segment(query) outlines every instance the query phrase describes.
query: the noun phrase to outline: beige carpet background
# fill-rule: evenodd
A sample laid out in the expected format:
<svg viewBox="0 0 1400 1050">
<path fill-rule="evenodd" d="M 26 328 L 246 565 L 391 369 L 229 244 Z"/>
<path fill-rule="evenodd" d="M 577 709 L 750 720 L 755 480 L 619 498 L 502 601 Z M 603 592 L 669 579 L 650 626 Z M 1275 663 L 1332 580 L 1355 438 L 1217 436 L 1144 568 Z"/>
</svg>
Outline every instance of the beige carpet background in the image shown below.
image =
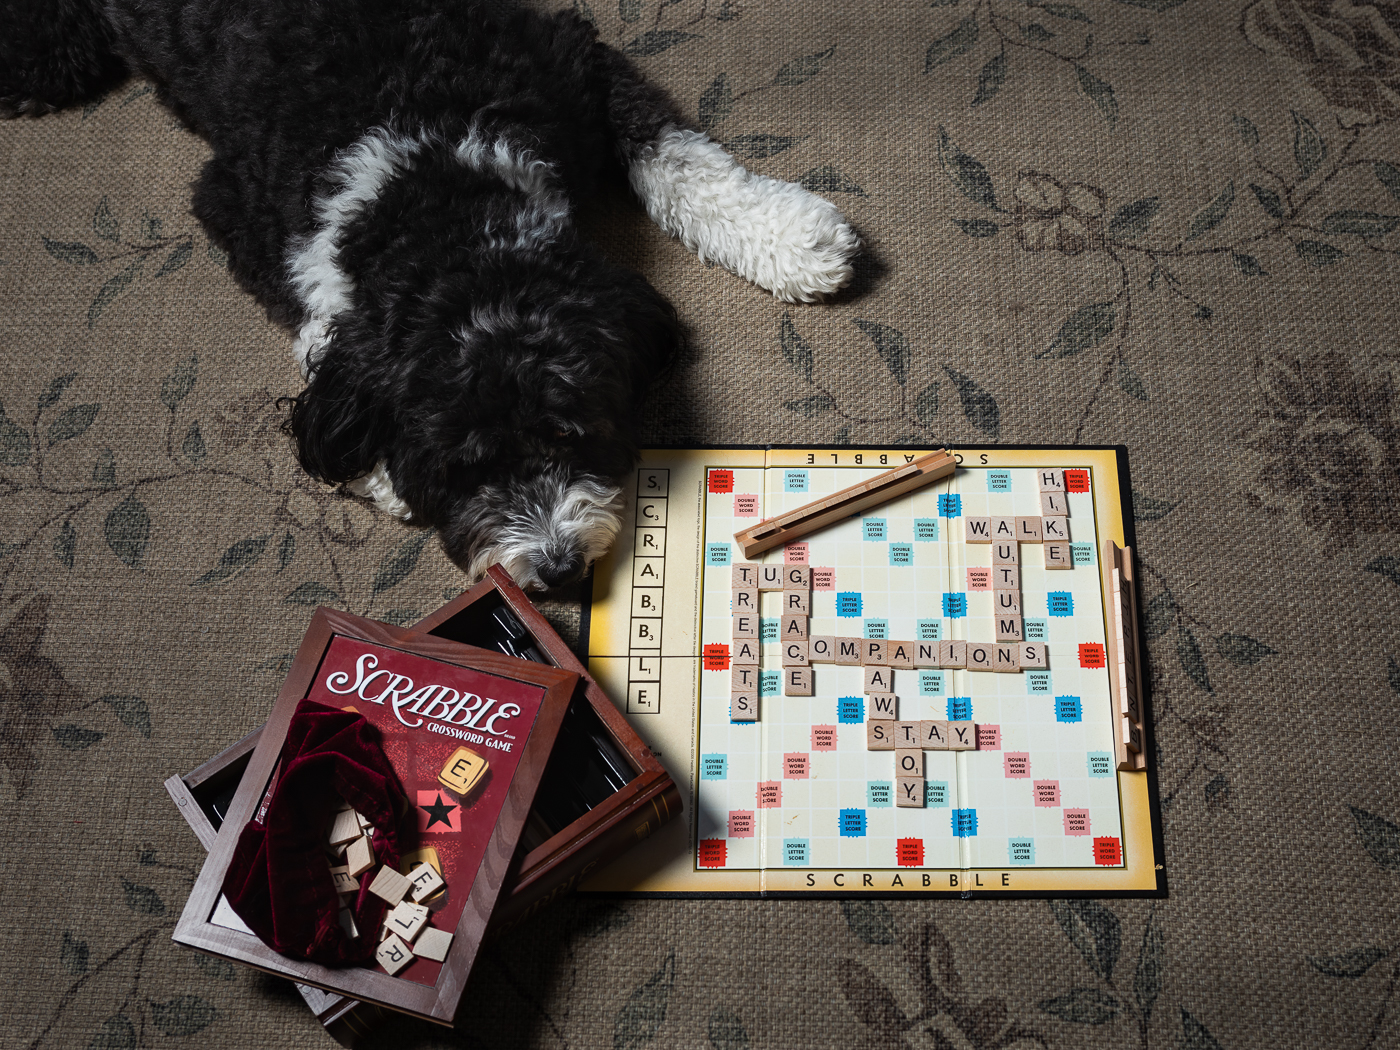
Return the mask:
<svg viewBox="0 0 1400 1050">
<path fill-rule="evenodd" d="M 483 957 L 453 1033 L 405 1021 L 380 1046 L 971 1048 L 1400 1047 L 1400 617 L 1400 4 L 1319 0 L 889 0 L 876 4 L 575 0 L 579 10 L 756 171 L 803 182 L 839 203 L 870 245 L 855 288 L 828 306 L 787 307 L 669 242 L 623 199 L 590 209 L 593 235 L 675 301 L 691 333 L 687 353 L 654 398 L 646 426 L 653 442 L 1124 443 L 1130 451 L 1155 705 L 1170 898 L 1154 902 L 566 902 Z M 277 432 L 275 398 L 298 389 L 288 340 L 235 285 L 188 210 L 188 189 L 207 153 L 134 81 L 81 111 L 0 125 L 0 826 L 0 912 L 5 916 L 0 1044 L 40 1048 L 330 1046 L 286 984 L 175 948 L 168 938 L 202 855 L 160 786 L 262 721 L 294 646 L 318 602 L 401 623 L 416 619 L 464 587 L 431 539 L 306 479 Z M 577 607 L 555 601 L 549 611 L 568 634 Z"/>
</svg>

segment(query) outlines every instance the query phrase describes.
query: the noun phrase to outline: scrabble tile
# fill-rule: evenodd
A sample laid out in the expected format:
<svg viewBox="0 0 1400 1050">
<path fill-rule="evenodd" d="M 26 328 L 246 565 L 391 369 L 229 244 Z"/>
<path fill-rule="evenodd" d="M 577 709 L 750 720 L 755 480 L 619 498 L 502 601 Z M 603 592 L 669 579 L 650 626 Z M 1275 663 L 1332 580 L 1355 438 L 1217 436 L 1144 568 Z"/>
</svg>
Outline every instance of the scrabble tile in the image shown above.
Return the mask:
<svg viewBox="0 0 1400 1050">
<path fill-rule="evenodd" d="M 755 563 L 736 563 L 731 566 L 731 585 L 733 589 L 758 589 L 758 572 L 759 566 Z"/>
<path fill-rule="evenodd" d="M 750 665 L 731 665 L 731 691 L 756 691 L 759 685 L 759 667 Z"/>
<path fill-rule="evenodd" d="M 1018 658 L 1018 652 L 1019 646 L 1014 644 L 999 644 L 994 647 L 994 671 L 1005 673 L 1015 673 L 1021 670 Z"/>
<path fill-rule="evenodd" d="M 867 750 L 894 750 L 894 736 L 893 727 L 895 723 L 882 720 L 872 720 L 867 722 Z"/>
<path fill-rule="evenodd" d="M 420 903 L 432 897 L 445 886 L 445 882 L 439 873 L 430 863 L 419 863 L 410 870 L 407 876 L 411 884 L 410 893 L 414 901 Z"/>
<path fill-rule="evenodd" d="M 913 669 L 914 642 L 891 640 L 886 643 L 886 658 L 888 666 L 894 668 Z"/>
<path fill-rule="evenodd" d="M 1067 543 L 1071 540 L 1068 517 L 1044 517 L 1042 521 L 1042 529 L 1045 542 Z"/>
<path fill-rule="evenodd" d="M 967 659 L 966 667 L 970 670 L 980 670 L 989 671 L 994 670 L 994 648 L 991 644 L 979 643 L 967 643 L 966 651 Z"/>
<path fill-rule="evenodd" d="M 1057 491 L 1045 491 L 1040 494 L 1041 513 L 1043 517 L 1066 517 L 1069 513 L 1066 493 Z"/>
<path fill-rule="evenodd" d="M 733 616 L 732 639 L 759 639 L 759 617 L 753 613 Z"/>
<path fill-rule="evenodd" d="M 939 642 L 939 667 L 944 668 L 962 668 L 967 666 L 966 655 L 967 642 L 958 640 L 945 640 Z"/>
<path fill-rule="evenodd" d="M 861 653 L 864 639 L 838 636 L 836 640 L 836 654 L 835 663 L 839 665 L 855 666 L 862 664 Z"/>
<path fill-rule="evenodd" d="M 342 810 L 336 814 L 328 837 L 330 844 L 338 846 L 347 844 L 363 834 L 356 813 L 352 810 Z"/>
<path fill-rule="evenodd" d="M 921 742 L 924 749 L 935 750 L 946 750 L 949 745 L 948 721 L 927 719 L 920 721 Z"/>
<path fill-rule="evenodd" d="M 975 750 L 977 745 L 976 726 L 972 721 L 950 721 L 948 725 L 949 733 L 949 750 Z"/>
<path fill-rule="evenodd" d="M 489 766 L 488 760 L 483 756 L 465 747 L 458 747 L 448 758 L 438 775 L 439 783 L 453 793 L 464 798 L 481 782 Z"/>
<path fill-rule="evenodd" d="M 1048 664 L 1048 647 L 1042 643 L 1026 642 L 1018 647 L 1018 661 L 1020 668 L 1046 668 Z"/>
<path fill-rule="evenodd" d="M 757 638 L 752 639 L 734 639 L 731 656 L 731 665 L 740 665 L 738 664 L 757 666 L 761 664 L 761 644 Z"/>
<path fill-rule="evenodd" d="M 809 641 L 809 659 L 811 663 L 834 663 L 836 655 L 835 648 L 836 636 L 822 636 L 810 636 Z"/>
<path fill-rule="evenodd" d="M 939 643 L 935 641 L 918 641 L 913 644 L 913 667 L 918 668 L 938 668 L 942 666 L 939 661 L 938 649 Z"/>
<path fill-rule="evenodd" d="M 967 517 L 965 521 L 965 544 L 987 544 L 991 542 L 990 517 Z"/>
<path fill-rule="evenodd" d="M 993 593 L 993 612 L 994 616 L 1009 615 L 1022 615 L 1022 601 L 1020 589 L 996 589 Z"/>
<path fill-rule="evenodd" d="M 452 934 L 440 929 L 431 927 L 423 929 L 418 938 L 411 947 L 415 956 L 441 962 L 445 960 L 449 951 L 453 938 Z"/>
<path fill-rule="evenodd" d="M 356 818 L 362 830 L 373 828 L 373 822 L 365 815 L 355 811 Z"/>
<path fill-rule="evenodd" d="M 1041 521 L 1041 516 L 1016 516 L 1016 523 L 1017 539 L 1019 543 L 1032 543 L 1037 544 L 1042 542 Z"/>
<path fill-rule="evenodd" d="M 1019 589 L 1020 585 L 1019 566 L 1011 564 L 1001 564 L 992 566 L 992 590 L 1003 589 Z"/>
<path fill-rule="evenodd" d="M 1016 542 L 1016 529 L 1014 517 L 999 517 L 995 516 L 990 518 L 990 524 L 991 542 L 999 541 Z"/>
<path fill-rule="evenodd" d="M 806 565 L 785 565 L 784 586 L 785 590 L 811 590 L 811 567 Z"/>
<path fill-rule="evenodd" d="M 873 666 L 864 667 L 864 692 L 868 694 L 893 692 L 893 672 L 889 667 Z"/>
<path fill-rule="evenodd" d="M 353 877 L 357 877 L 370 869 L 375 863 L 375 855 L 369 836 L 363 836 L 350 844 L 347 851 L 347 860 L 348 874 Z"/>
<path fill-rule="evenodd" d="M 1073 570 L 1073 565 L 1071 549 L 1067 542 L 1051 542 L 1047 541 L 1043 547 L 1045 566 L 1046 570 Z"/>
<path fill-rule="evenodd" d="M 1049 491 L 1064 492 L 1064 473 L 1063 469 L 1053 470 L 1043 470 L 1038 472 L 1039 487 L 1042 492 Z"/>
<path fill-rule="evenodd" d="M 795 641 L 785 641 L 781 642 L 782 654 L 782 666 L 786 668 L 793 667 L 808 667 L 810 662 L 808 652 L 809 644 L 805 639 Z"/>
<path fill-rule="evenodd" d="M 896 776 L 901 777 L 917 777 L 922 779 L 924 775 L 924 757 L 922 748 L 908 749 L 896 747 L 895 752 L 895 760 Z"/>
<path fill-rule="evenodd" d="M 887 645 L 886 640 L 870 639 L 862 640 L 861 657 L 862 664 L 868 666 L 888 666 Z"/>
<path fill-rule="evenodd" d="M 1012 642 L 1021 641 L 1023 637 L 1023 620 L 1021 616 L 1014 614 L 1003 614 L 999 612 L 993 616 L 996 629 L 996 641 L 1001 642 Z"/>
<path fill-rule="evenodd" d="M 397 904 L 386 917 L 385 924 L 391 934 L 396 936 L 411 944 L 428 921 L 429 913 L 428 907 L 405 900 Z"/>
<path fill-rule="evenodd" d="M 355 939 L 359 937 L 359 931 L 357 926 L 354 921 L 353 912 L 348 908 L 342 908 L 339 912 L 338 919 L 340 926 L 348 938 Z"/>
<path fill-rule="evenodd" d="M 779 627 L 779 639 L 784 641 L 791 640 L 804 640 L 808 639 L 809 623 L 809 617 L 804 614 L 797 613 L 793 614 L 785 614 L 781 617 Z"/>
<path fill-rule="evenodd" d="M 925 783 L 923 778 L 897 777 L 896 808 L 924 808 Z"/>
<path fill-rule="evenodd" d="M 731 692 L 730 721 L 735 722 L 754 722 L 758 720 L 758 695 L 756 691 Z"/>
<path fill-rule="evenodd" d="M 731 592 L 731 613 L 736 615 L 743 613 L 757 615 L 760 609 L 759 602 L 759 590 L 755 588 L 736 589 Z"/>
<path fill-rule="evenodd" d="M 875 693 L 867 695 L 867 719 L 893 721 L 897 718 L 898 698 L 894 693 Z"/>
<path fill-rule="evenodd" d="M 791 696 L 813 696 L 813 673 L 810 667 L 801 667 L 789 666 L 783 668 L 784 695 Z"/>
<path fill-rule="evenodd" d="M 375 953 L 376 960 L 387 973 L 394 975 L 410 963 L 414 957 L 410 946 L 396 936 L 392 934 L 380 944 Z"/>
<path fill-rule="evenodd" d="M 895 722 L 894 737 L 896 748 L 905 749 L 921 748 L 921 721 L 900 720 Z"/>
<path fill-rule="evenodd" d="M 783 615 L 797 614 L 810 615 L 811 607 L 811 590 L 783 590 Z"/>
<path fill-rule="evenodd" d="M 764 564 L 758 566 L 758 586 L 760 590 L 765 591 L 784 590 L 784 566 L 780 564 Z"/>
<path fill-rule="evenodd" d="M 386 864 L 381 868 L 369 886 L 369 891 L 392 905 L 401 902 L 411 887 L 410 880 Z"/>
<path fill-rule="evenodd" d="M 343 895 L 359 892 L 359 882 L 349 871 L 348 866 L 333 866 L 329 869 L 337 893 Z"/>
<path fill-rule="evenodd" d="M 998 540 L 991 545 L 993 567 L 1004 564 L 1015 565 L 1019 564 L 1019 543 L 1012 541 L 1006 541 Z"/>
<path fill-rule="evenodd" d="M 1142 736 L 1140 727 L 1129 718 L 1122 716 L 1122 733 L 1124 745 L 1133 752 L 1142 753 Z"/>
</svg>

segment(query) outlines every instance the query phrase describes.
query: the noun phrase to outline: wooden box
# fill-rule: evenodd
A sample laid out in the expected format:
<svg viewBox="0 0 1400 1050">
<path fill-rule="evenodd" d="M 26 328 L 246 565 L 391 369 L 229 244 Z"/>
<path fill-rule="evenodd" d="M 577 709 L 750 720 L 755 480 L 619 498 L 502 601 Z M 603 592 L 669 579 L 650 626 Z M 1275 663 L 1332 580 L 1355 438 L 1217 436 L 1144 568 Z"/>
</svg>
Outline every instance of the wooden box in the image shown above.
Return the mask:
<svg viewBox="0 0 1400 1050">
<path fill-rule="evenodd" d="M 580 675 L 580 683 L 544 777 L 516 857 L 516 872 L 508 878 L 488 930 L 488 937 L 516 925 L 555 898 L 572 890 L 588 872 L 606 863 L 680 813 L 680 796 L 671 778 L 558 635 L 504 571 L 494 566 L 480 583 L 414 626 L 413 630 L 535 658 Z M 170 777 L 164 785 L 205 848 L 210 849 L 262 731 L 262 726 L 187 774 Z M 303 998 L 329 1032 L 342 1045 L 351 1046 L 387 1016 L 381 1007 L 298 983 Z M 560 827 L 559 782 L 582 767 L 616 766 L 619 754 L 625 764 L 626 784 L 602 797 L 569 804 L 582 812 Z M 503 608 L 527 631 L 524 639 L 504 640 L 496 617 Z"/>
</svg>

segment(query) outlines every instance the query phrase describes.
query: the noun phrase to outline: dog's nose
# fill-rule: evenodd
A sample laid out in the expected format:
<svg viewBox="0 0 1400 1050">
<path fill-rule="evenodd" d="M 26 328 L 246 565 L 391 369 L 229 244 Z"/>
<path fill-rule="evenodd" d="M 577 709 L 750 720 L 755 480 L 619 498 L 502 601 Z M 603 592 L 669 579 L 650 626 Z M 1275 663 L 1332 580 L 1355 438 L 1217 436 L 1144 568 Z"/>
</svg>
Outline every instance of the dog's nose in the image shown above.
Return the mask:
<svg viewBox="0 0 1400 1050">
<path fill-rule="evenodd" d="M 549 587 L 556 587 L 573 581 L 580 577 L 584 569 L 584 561 L 580 554 L 573 554 L 564 558 L 547 560 L 538 567 L 538 574 L 542 582 Z"/>
</svg>

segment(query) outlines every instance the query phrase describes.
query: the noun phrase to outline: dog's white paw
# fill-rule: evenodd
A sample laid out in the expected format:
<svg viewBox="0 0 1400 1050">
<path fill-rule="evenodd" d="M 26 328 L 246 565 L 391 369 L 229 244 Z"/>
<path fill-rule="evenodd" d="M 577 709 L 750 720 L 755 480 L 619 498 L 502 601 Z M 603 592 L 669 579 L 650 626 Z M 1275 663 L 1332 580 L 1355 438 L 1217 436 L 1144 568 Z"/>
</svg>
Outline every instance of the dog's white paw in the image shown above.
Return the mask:
<svg viewBox="0 0 1400 1050">
<path fill-rule="evenodd" d="M 838 290 L 852 279 L 852 260 L 861 247 L 859 238 L 836 206 L 799 186 L 750 172 L 704 134 L 672 128 L 646 149 L 630 167 L 631 182 L 655 223 L 676 236 L 703 260 L 713 260 L 788 302 L 810 301 Z"/>
<path fill-rule="evenodd" d="M 369 474 L 345 483 L 344 488 L 354 495 L 371 500 L 378 508 L 393 516 L 406 520 L 410 519 L 410 510 L 405 501 L 398 497 L 387 471 L 385 463 L 381 460 Z"/>
</svg>

